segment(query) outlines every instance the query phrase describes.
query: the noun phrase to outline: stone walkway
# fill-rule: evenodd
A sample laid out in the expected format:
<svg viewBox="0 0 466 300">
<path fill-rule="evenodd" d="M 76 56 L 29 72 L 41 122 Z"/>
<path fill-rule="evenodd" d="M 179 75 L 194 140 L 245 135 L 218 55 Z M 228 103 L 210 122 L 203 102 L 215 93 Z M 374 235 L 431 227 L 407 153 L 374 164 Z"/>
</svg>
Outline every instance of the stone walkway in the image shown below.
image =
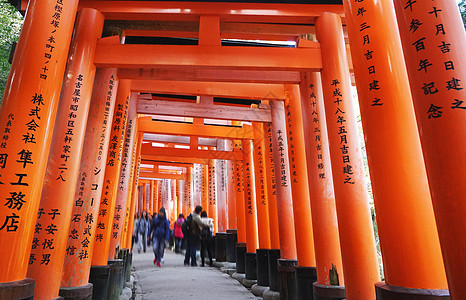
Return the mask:
<svg viewBox="0 0 466 300">
<path fill-rule="evenodd" d="M 237 281 L 216 268 L 206 267 L 185 267 L 183 263 L 184 257 L 180 254 L 176 254 L 170 250 L 166 250 L 164 261 L 162 268 L 156 268 L 153 264 L 153 252 L 137 254 L 136 250 L 133 259 L 134 274 L 136 283 L 136 300 L 169 299 L 174 299 L 231 300 L 257 299 L 253 294 Z"/>
</svg>

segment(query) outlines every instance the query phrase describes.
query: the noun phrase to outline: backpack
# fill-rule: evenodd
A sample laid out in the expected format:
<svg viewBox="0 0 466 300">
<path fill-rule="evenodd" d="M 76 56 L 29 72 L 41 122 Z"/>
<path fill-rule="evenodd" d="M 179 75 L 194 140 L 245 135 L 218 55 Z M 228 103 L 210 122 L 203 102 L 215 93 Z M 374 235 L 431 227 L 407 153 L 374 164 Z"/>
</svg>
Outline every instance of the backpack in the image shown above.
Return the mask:
<svg viewBox="0 0 466 300">
<path fill-rule="evenodd" d="M 212 238 L 212 234 L 209 227 L 203 227 L 201 231 L 201 238 L 202 240 L 207 241 L 211 239 Z"/>
<path fill-rule="evenodd" d="M 191 218 L 190 227 L 190 234 L 196 237 L 200 237 L 201 233 L 201 231 L 198 225 L 199 224 L 196 224 L 193 218 Z"/>
<path fill-rule="evenodd" d="M 191 227 L 192 216 L 190 213 L 189 215 L 184 221 L 181 226 L 181 229 L 184 236 L 187 237 L 187 236 L 190 232 L 191 231 L 190 227 Z"/>
</svg>

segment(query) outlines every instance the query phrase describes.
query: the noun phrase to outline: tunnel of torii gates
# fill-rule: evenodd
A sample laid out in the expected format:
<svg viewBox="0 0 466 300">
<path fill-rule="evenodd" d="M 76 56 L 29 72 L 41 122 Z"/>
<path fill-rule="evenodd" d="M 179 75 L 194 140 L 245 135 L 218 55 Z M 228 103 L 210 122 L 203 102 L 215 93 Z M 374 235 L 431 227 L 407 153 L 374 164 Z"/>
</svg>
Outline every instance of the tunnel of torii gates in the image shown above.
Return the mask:
<svg viewBox="0 0 466 300">
<path fill-rule="evenodd" d="M 25 17 L 0 111 L 0 250 L 0 299 L 81 299 L 113 299 L 112 275 L 130 262 L 134 214 L 144 212 L 153 213 L 163 206 L 172 225 L 180 212 L 186 216 L 199 204 L 214 218 L 217 262 L 233 251 L 237 277 L 246 285 L 255 283 L 265 299 L 369 299 L 466 299 L 466 235 L 466 137 L 466 36 L 455 0 L 401 0 L 287 1 L 282 3 L 129 1 L 25 0 L 14 2 Z M 357 90 L 383 265 L 383 282 L 379 271 L 368 189 L 351 90 L 353 84 Z"/>
</svg>

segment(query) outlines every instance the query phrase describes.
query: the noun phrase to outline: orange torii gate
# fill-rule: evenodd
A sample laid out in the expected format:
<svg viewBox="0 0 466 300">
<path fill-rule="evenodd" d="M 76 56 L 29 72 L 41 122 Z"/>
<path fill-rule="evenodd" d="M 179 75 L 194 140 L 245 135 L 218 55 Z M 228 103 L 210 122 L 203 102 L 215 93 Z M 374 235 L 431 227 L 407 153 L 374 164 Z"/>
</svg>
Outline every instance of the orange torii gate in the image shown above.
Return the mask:
<svg viewBox="0 0 466 300">
<path fill-rule="evenodd" d="M 326 115 L 328 145 L 316 143 L 318 160 L 331 163 L 346 299 L 392 299 L 398 297 L 432 299 L 448 299 L 447 281 L 453 299 L 466 298 L 466 289 L 461 280 L 466 263 L 462 254 L 465 209 L 462 202 L 464 171 L 461 160 L 465 150 L 458 138 L 464 131 L 463 101 L 465 60 L 461 60 L 466 39 L 456 5 L 452 0 L 437 1 L 433 7 L 410 1 L 395 1 L 398 26 L 392 2 L 369 0 L 330 4 L 125 1 L 59 1 L 17 0 L 18 10 L 28 10 L 0 111 L 0 127 L 4 132 L 0 146 L 0 197 L 4 203 L 0 208 L 0 246 L 5 254 L 0 260 L 0 298 L 15 299 L 57 297 L 63 271 L 61 260 L 68 244 L 62 237 L 68 233 L 75 187 L 79 196 L 77 174 L 84 161 L 108 149 L 102 194 L 81 201 L 86 204 L 99 203 L 99 212 L 106 211 L 82 230 L 82 251 L 89 246 L 87 240 L 102 236 L 95 246 L 93 261 L 104 268 L 108 267 L 110 232 L 118 241 L 124 232 L 115 205 L 125 212 L 134 211 L 140 159 L 203 163 L 210 159 L 230 159 L 235 161 L 238 188 L 236 195 L 248 209 L 246 232 L 242 232 L 240 242 L 246 242 L 249 259 L 257 246 L 257 228 L 255 214 L 254 171 L 250 128 L 227 128 L 205 124 L 198 119 L 191 124 L 142 119 L 138 131 L 134 131 L 135 112 L 176 116 L 272 123 L 273 164 L 283 186 L 278 191 L 277 206 L 287 211 L 278 212 L 280 239 L 280 248 L 286 256 L 280 267 L 288 277 L 287 283 L 303 283 L 302 270 L 293 268 L 296 258 L 309 272 L 314 270 L 311 223 L 306 221 L 308 233 L 296 224 L 293 236 L 282 214 L 289 215 L 293 203 L 298 220 L 304 220 L 301 206 L 312 221 L 323 217 L 324 211 L 319 204 L 323 191 L 307 185 L 306 175 L 316 175 L 307 163 L 305 153 L 314 143 L 304 144 L 304 126 L 321 127 L 301 122 L 301 101 L 312 99 L 313 83 L 324 93 L 319 109 L 310 109 L 312 123 Z M 109 70 L 115 74 L 115 112 L 109 121 L 110 141 L 90 150 L 79 160 L 86 121 L 92 86 L 102 95 L 105 87 L 92 79 L 94 66 L 105 73 Z M 360 102 L 386 281 L 379 283 L 369 207 L 355 117 L 352 110 L 347 49 L 341 21 L 342 17 L 346 24 Z M 194 38 L 200 40 L 198 45 L 121 44 L 117 36 L 91 38 L 91 33 L 99 30 L 100 22 L 77 22 L 71 45 L 67 75 L 63 78 L 75 17 L 78 9 L 80 16 L 92 12 L 111 26 L 117 26 L 127 41 L 133 36 Z M 236 151 L 200 150 L 197 138 L 190 140 L 191 149 L 149 147 L 138 132 L 234 140 Z M 222 97 L 273 101 L 270 106 L 251 107 L 219 104 L 214 99 L 190 103 L 151 95 L 149 99 L 135 92 Z M 300 47 L 230 47 L 220 45 L 226 38 L 271 41 L 299 41 Z M 61 293 L 90 293 L 86 269 L 67 284 Z M 343 288 L 325 281 L 326 275 L 318 268 L 316 288 L 327 291 Z M 63 184 L 49 184 L 56 170 L 70 181 Z M 46 232 L 38 219 L 59 220 L 56 232 L 48 223 Z M 314 237 L 326 231 L 321 223 L 312 223 Z M 317 254 L 324 246 L 316 244 L 316 267 L 326 263 Z M 299 38 L 304 34 L 316 35 L 318 42 L 307 42 Z M 314 78 L 307 88 L 301 79 L 304 72 Z M 298 297 L 312 297 L 310 288 L 300 289 Z M 279 289 L 285 298 L 292 289 L 292 284 Z M 55 188 L 66 200 L 53 202 Z M 319 173 L 309 181 L 324 179 L 328 173 Z M 339 272 L 337 262 L 332 270 L 332 281 Z M 71 142 L 69 128 L 79 131 Z M 71 112 L 67 115 L 57 109 L 60 105 Z M 286 116 L 282 108 L 282 100 L 287 101 Z M 248 269 L 248 279 L 253 280 L 253 269 Z M 71 259 L 67 268 L 76 268 Z M 126 260 L 124 249 L 118 255 Z M 61 146 L 61 135 L 68 137 Z M 56 153 L 62 145 L 64 155 Z M 291 202 L 281 203 L 286 195 Z M 34 279 L 38 288 L 34 296 Z"/>
</svg>

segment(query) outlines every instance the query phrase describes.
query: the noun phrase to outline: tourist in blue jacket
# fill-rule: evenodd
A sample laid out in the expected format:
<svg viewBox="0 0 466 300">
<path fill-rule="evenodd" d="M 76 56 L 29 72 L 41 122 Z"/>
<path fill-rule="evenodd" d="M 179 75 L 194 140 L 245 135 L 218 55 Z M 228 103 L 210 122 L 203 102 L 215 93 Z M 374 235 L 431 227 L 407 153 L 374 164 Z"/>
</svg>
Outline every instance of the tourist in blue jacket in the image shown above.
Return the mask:
<svg viewBox="0 0 466 300">
<path fill-rule="evenodd" d="M 149 235 L 153 242 L 153 249 L 155 257 L 153 263 L 160 267 L 161 267 L 161 262 L 163 258 L 164 253 L 165 241 L 169 239 L 169 234 L 170 230 L 169 223 L 166 216 L 165 208 L 163 206 L 159 211 L 158 215 L 152 221 L 150 228 Z"/>
</svg>

